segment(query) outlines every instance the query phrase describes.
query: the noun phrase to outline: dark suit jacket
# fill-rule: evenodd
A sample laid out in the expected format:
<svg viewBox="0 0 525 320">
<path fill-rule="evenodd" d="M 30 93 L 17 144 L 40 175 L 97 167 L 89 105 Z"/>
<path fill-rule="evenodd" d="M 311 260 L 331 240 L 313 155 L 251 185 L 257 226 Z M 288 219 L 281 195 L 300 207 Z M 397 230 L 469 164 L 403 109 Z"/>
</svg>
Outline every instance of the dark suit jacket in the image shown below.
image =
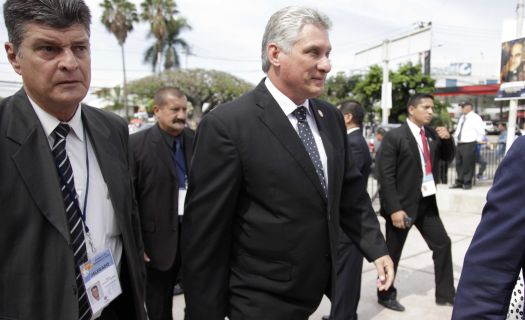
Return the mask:
<svg viewBox="0 0 525 320">
<path fill-rule="evenodd" d="M 523 170 L 523 162 L 525 158 L 525 137 L 519 137 L 513 144 L 509 151 L 497 169 L 492 187 L 488 192 L 486 205 L 483 210 L 481 221 L 477 228 L 465 257 L 462 271 L 457 290 L 452 319 L 506 319 L 507 310 L 513 289 L 520 271 L 525 268 L 525 208 L 523 195 L 525 188 L 525 170 Z"/>
<path fill-rule="evenodd" d="M 372 159 L 369 150 L 368 145 L 362 134 L 362 132 L 360 129 L 354 131 L 347 135 L 348 150 L 351 154 L 357 169 L 361 174 L 361 179 L 360 179 L 362 186 L 366 189 L 368 181 L 369 176 L 371 172 Z M 339 236 L 339 241 L 345 243 L 351 243 L 351 240 L 343 232 Z"/>
<path fill-rule="evenodd" d="M 59 319 L 68 320 L 78 318 L 78 305 L 76 290 L 73 253 L 69 245 L 70 237 L 55 163 L 44 131 L 23 89 L 11 97 L 4 99 L 0 105 L 0 210 L 1 214 L 0 235 L 0 318 L 17 319 Z M 143 288 L 144 273 L 138 216 L 133 210 L 132 186 L 129 174 L 127 144 L 127 125 L 118 117 L 87 106 L 82 106 L 82 119 L 91 140 L 112 201 L 118 225 L 122 233 L 123 251 L 121 271 L 121 282 L 124 294 L 113 303 L 111 309 L 117 312 L 122 319 L 145 319 Z"/>
<path fill-rule="evenodd" d="M 219 106 L 204 117 L 197 131 L 184 220 L 183 237 L 183 279 L 188 312 L 191 319 L 223 319 L 227 313 L 231 319 L 304 319 L 316 309 L 323 295 L 334 282 L 337 234 L 340 217 L 342 227 L 361 248 L 370 261 L 388 253 L 383 237 L 378 228 L 377 218 L 370 213 L 372 209 L 368 195 L 358 182 L 360 176 L 355 167 L 346 143 L 346 130 L 341 113 L 332 106 L 317 100 L 311 100 L 311 105 L 328 158 L 328 200 L 324 197 L 321 185 L 312 163 L 298 135 L 262 81 L 255 89 L 235 101 Z"/>
<path fill-rule="evenodd" d="M 130 140 L 131 159 L 133 178 L 140 216 L 145 250 L 151 260 L 148 264 L 149 267 L 164 271 L 172 267 L 176 257 L 178 241 L 178 192 L 179 188 L 176 169 L 174 165 L 173 154 L 170 148 L 166 143 L 158 124 L 150 128 L 131 135 Z M 192 153 L 194 133 L 191 129 L 185 128 L 181 134 L 182 136 L 186 162 L 189 168 Z"/>
<path fill-rule="evenodd" d="M 378 172 L 378 178 L 380 186 L 379 192 L 381 201 L 381 214 L 386 217 L 399 210 L 403 210 L 411 217 L 415 219 L 417 215 L 419 203 L 422 197 L 421 189 L 421 185 L 423 177 L 421 166 L 420 150 L 414 137 L 406 121 L 401 127 L 390 130 L 386 133 L 376 156 L 376 165 Z M 436 180 L 439 172 L 439 160 L 450 161 L 453 159 L 455 150 L 453 138 L 441 140 L 433 128 L 424 126 L 430 151 L 433 175 Z"/>
</svg>

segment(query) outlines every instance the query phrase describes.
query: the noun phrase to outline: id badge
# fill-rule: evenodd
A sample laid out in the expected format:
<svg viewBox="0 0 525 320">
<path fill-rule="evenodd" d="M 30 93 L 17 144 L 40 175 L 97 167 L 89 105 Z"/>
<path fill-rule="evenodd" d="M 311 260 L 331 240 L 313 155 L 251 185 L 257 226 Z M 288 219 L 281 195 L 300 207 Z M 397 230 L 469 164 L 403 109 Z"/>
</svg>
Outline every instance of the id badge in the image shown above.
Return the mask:
<svg viewBox="0 0 525 320">
<path fill-rule="evenodd" d="M 184 214 L 185 196 L 186 198 L 187 189 L 185 188 L 179 188 L 178 197 L 178 215 L 181 216 Z"/>
<path fill-rule="evenodd" d="M 423 182 L 421 188 L 421 190 L 423 197 L 427 197 L 436 194 L 436 186 L 433 177 L 432 173 L 428 174 L 423 177 Z"/>
<path fill-rule="evenodd" d="M 93 314 L 96 314 L 122 293 L 117 270 L 110 250 L 106 249 L 96 255 L 80 266 L 80 270 L 86 291 Z"/>
</svg>

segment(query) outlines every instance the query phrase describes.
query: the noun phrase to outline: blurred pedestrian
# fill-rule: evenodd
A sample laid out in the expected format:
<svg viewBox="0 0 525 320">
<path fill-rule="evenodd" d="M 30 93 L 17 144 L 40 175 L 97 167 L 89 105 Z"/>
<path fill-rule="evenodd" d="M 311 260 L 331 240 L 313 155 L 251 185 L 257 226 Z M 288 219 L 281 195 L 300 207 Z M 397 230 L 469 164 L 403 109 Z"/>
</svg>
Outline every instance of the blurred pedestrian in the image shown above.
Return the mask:
<svg viewBox="0 0 525 320">
<path fill-rule="evenodd" d="M 462 114 L 459 120 L 457 129 L 454 134 L 455 141 L 457 142 L 456 159 L 456 167 L 457 175 L 455 183 L 450 188 L 462 188 L 467 190 L 472 188 L 472 183 L 475 172 L 476 150 L 477 142 L 482 140 L 485 133 L 485 126 L 483 121 L 480 116 L 473 111 L 473 104 L 469 101 L 460 103 Z"/>
<path fill-rule="evenodd" d="M 23 88 L 0 103 L 0 209 L 2 217 L 0 230 L 0 319 L 41 319 L 48 320 L 93 319 L 146 319 L 144 300 L 142 246 L 128 165 L 128 130 L 126 122 L 116 115 L 81 104 L 89 89 L 91 76 L 90 63 L 90 10 L 83 0 L 6 0 L 3 10 L 9 41 L 4 45 L 9 63 L 22 78 Z M 89 290 L 97 280 L 94 271 L 111 280 L 100 287 L 108 299 L 107 304 L 99 304 L 89 299 Z"/>
<path fill-rule="evenodd" d="M 186 127 L 187 109 L 187 98 L 181 91 L 173 87 L 165 87 L 160 89 L 155 93 L 153 111 L 158 121 L 156 125 L 150 128 L 131 135 L 130 140 L 131 160 L 134 186 L 141 220 L 142 234 L 145 249 L 144 258 L 146 265 L 146 303 L 149 319 L 154 320 L 161 320 L 172 319 L 172 310 L 173 292 L 179 272 L 181 263 L 181 254 L 179 249 L 187 182 L 188 169 L 191 159 L 193 146 L 194 132 Z"/>
<path fill-rule="evenodd" d="M 188 192 L 183 232 L 183 276 L 187 313 L 192 320 L 223 319 L 226 315 L 230 319 L 307 319 L 317 308 L 324 294 L 334 296 L 336 252 L 339 225 L 360 248 L 369 261 L 374 261 L 378 275 L 378 289 L 387 289 L 393 279 L 393 267 L 368 196 L 346 143 L 346 130 L 341 113 L 332 106 L 315 98 L 323 92 L 326 76 L 331 68 L 329 57 L 331 49 L 328 33 L 331 21 L 323 14 L 311 8 L 291 6 L 273 13 L 267 25 L 262 44 L 262 64 L 267 76 L 256 88 L 240 98 L 215 108 L 203 118 L 197 131 Z"/>
<path fill-rule="evenodd" d="M 505 123 L 501 122 L 498 125 L 499 134 L 498 137 L 498 142 L 496 150 L 496 154 L 498 157 L 502 157 L 505 153 L 506 149 L 507 133 L 507 127 Z"/>
<path fill-rule="evenodd" d="M 515 298 L 512 293 L 520 273 L 525 267 L 525 245 L 525 234 L 522 230 L 525 226 L 525 207 L 523 203 L 523 191 L 525 187 L 525 172 L 522 168 L 525 155 L 525 137 L 519 137 L 513 144 L 497 169 L 492 186 L 487 195 L 487 201 L 483 209 L 481 220 L 476 230 L 465 256 L 453 312 L 452 319 L 505 319 L 512 299 L 523 300 L 523 289 L 518 287 L 519 293 Z M 513 310 L 514 316 L 509 319 L 523 319 L 523 303 L 520 310 Z"/>
<path fill-rule="evenodd" d="M 408 119 L 401 127 L 393 129 L 386 133 L 380 150 L 376 158 L 379 178 L 380 190 L 381 213 L 386 220 L 386 239 L 388 248 L 397 269 L 406 238 L 412 225 L 416 226 L 425 241 L 433 253 L 435 276 L 435 300 L 438 305 L 453 305 L 455 293 L 452 264 L 451 241 L 440 218 L 436 201 L 436 189 L 434 178 L 438 173 L 438 160 L 449 161 L 454 157 L 454 142 L 445 126 L 434 129 L 428 125 L 432 119 L 434 103 L 432 94 L 414 94 L 408 101 Z M 378 302 L 387 308 L 397 311 L 406 310 L 399 302 L 397 298 L 397 290 L 393 285 L 389 290 L 382 292 L 378 291 Z"/>
<path fill-rule="evenodd" d="M 349 320 L 358 320 L 357 310 L 360 297 L 361 285 L 361 277 L 363 261 L 363 256 L 360 252 L 357 245 L 340 229 L 337 251 L 335 294 L 332 300 L 332 317 L 324 316 L 323 319 Z M 348 146 L 357 167 L 362 176 L 363 187 L 366 188 L 371 169 L 372 160 L 367 143 L 363 136 L 362 128 L 365 115 L 365 110 L 358 101 L 348 100 L 341 103 L 339 109 L 343 115 L 347 131 L 347 140 Z"/>
</svg>

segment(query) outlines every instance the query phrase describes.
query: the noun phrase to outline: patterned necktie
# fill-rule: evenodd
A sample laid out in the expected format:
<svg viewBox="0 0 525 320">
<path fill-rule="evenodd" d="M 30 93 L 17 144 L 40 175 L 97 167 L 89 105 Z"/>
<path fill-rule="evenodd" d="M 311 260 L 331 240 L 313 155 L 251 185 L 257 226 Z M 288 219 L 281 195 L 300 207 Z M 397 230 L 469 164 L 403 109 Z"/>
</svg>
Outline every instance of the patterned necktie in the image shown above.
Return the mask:
<svg viewBox="0 0 525 320">
<path fill-rule="evenodd" d="M 465 123 L 466 119 L 465 115 L 462 115 L 462 121 L 461 123 L 459 132 L 457 138 L 457 142 L 461 142 L 462 131 Z"/>
<path fill-rule="evenodd" d="M 324 192 L 325 198 L 327 195 L 327 187 L 326 183 L 323 169 L 318 149 L 316 144 L 310 127 L 307 121 L 307 112 L 306 107 L 300 106 L 295 110 L 291 113 L 298 119 L 298 132 L 301 139 L 315 168 Z"/>
<path fill-rule="evenodd" d="M 60 123 L 53 132 L 55 137 L 55 141 L 52 150 L 60 180 L 62 194 L 71 238 L 71 247 L 74 255 L 76 283 L 78 290 L 79 316 L 79 320 L 90 319 L 92 314 L 90 307 L 88 297 L 82 279 L 79 268 L 81 264 L 87 261 L 87 254 L 83 230 L 83 224 L 77 195 L 74 184 L 73 171 L 65 148 L 66 144 L 66 137 L 70 130 L 69 124 Z"/>
<path fill-rule="evenodd" d="M 187 173 L 185 159 L 181 141 L 182 139 L 180 135 L 175 138 L 175 155 L 176 169 L 178 181 L 179 188 L 185 188 L 186 186 L 186 179 Z"/>
<path fill-rule="evenodd" d="M 425 174 L 427 175 L 432 173 L 432 167 L 430 154 L 425 132 L 424 128 L 421 128 L 420 134 L 421 136 L 423 149 L 423 153 L 425 164 Z"/>
</svg>

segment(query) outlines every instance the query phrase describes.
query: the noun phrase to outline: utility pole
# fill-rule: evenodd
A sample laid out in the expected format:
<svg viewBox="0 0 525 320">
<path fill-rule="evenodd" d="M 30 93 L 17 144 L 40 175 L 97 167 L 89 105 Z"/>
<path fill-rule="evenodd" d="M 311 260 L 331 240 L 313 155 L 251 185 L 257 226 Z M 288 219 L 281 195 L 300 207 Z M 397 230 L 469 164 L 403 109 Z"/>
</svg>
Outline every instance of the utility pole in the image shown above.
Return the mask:
<svg viewBox="0 0 525 320">
<path fill-rule="evenodd" d="M 509 150 L 515 138 L 516 122 L 517 118 L 517 114 L 518 98 L 513 98 L 509 104 L 509 110 L 507 130 L 506 152 Z M 516 38 L 521 38 L 522 36 L 523 21 L 524 5 L 524 0 L 517 0 L 517 6 L 516 10 L 517 14 L 516 33 Z"/>
<path fill-rule="evenodd" d="M 392 87 L 389 81 L 389 48 L 390 42 L 389 40 L 385 40 L 382 45 L 383 67 L 383 76 L 381 96 L 382 121 L 382 124 L 388 124 L 389 117 L 390 111 L 392 107 L 392 99 L 391 95 Z"/>
</svg>

